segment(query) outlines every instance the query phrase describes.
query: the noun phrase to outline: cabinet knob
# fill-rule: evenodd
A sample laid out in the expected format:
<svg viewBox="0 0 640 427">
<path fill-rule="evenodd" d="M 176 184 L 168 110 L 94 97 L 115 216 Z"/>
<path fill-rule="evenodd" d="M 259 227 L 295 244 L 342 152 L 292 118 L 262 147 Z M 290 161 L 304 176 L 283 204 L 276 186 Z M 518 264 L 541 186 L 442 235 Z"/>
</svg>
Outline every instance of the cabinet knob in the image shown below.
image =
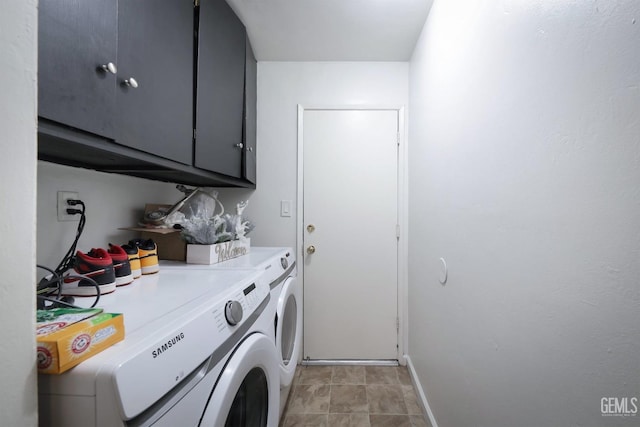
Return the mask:
<svg viewBox="0 0 640 427">
<path fill-rule="evenodd" d="M 309 255 L 313 254 L 317 251 L 316 250 L 315 246 L 312 245 L 308 247 L 306 251 Z"/>
<path fill-rule="evenodd" d="M 123 82 L 123 84 L 132 88 L 134 88 L 134 89 L 139 87 L 138 83 L 135 78 L 131 77 L 129 79 L 125 79 Z"/>
<path fill-rule="evenodd" d="M 100 68 L 101 69 L 104 71 L 115 75 L 117 72 L 117 67 L 111 62 L 109 62 L 109 63 L 101 65 Z"/>
<path fill-rule="evenodd" d="M 252 147 L 248 147 L 247 149 L 250 153 L 251 151 L 252 153 L 253 149 Z"/>
<path fill-rule="evenodd" d="M 238 148 L 242 148 L 244 147 L 243 143 L 238 143 L 233 145 Z"/>
</svg>

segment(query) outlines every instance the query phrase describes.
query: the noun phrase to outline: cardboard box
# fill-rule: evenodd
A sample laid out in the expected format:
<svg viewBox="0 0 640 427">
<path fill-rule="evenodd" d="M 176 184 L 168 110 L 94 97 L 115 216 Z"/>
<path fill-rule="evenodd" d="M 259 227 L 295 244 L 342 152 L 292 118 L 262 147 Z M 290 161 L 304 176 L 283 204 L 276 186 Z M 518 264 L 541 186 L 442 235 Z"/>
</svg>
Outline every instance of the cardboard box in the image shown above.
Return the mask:
<svg viewBox="0 0 640 427">
<path fill-rule="evenodd" d="M 193 264 L 214 264 L 248 254 L 250 251 L 250 239 L 236 240 L 210 245 L 202 245 L 188 244 L 186 262 Z"/>
<path fill-rule="evenodd" d="M 48 374 L 59 374 L 66 371 L 92 356 L 104 350 L 114 344 L 124 339 L 124 323 L 122 314 L 101 313 L 69 325 L 61 325 L 53 326 L 49 324 L 38 328 L 37 335 L 37 350 L 38 372 Z"/>
<path fill-rule="evenodd" d="M 158 258 L 162 260 L 170 260 L 185 261 L 187 250 L 187 244 L 182 238 L 180 232 L 177 230 L 172 230 L 167 233 L 159 233 L 156 231 L 146 230 L 141 232 L 141 238 L 146 239 L 152 239 L 157 244 L 158 252 Z"/>
<path fill-rule="evenodd" d="M 122 230 L 139 231 L 142 239 L 151 239 L 157 244 L 158 252 L 158 258 L 162 260 L 170 260 L 185 261 L 187 252 L 187 244 L 182 238 L 179 230 L 168 228 L 126 227 L 128 228 L 119 228 Z M 145 213 L 160 209 L 169 209 L 172 205 L 162 204 L 145 204 Z"/>
</svg>

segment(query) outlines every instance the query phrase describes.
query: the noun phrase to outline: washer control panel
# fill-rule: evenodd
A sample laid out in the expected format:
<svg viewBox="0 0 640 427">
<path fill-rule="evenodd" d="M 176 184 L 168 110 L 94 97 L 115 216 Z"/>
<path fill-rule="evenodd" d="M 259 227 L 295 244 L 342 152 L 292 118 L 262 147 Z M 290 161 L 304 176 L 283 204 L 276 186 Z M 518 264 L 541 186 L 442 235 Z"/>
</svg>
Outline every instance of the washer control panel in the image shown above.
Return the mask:
<svg viewBox="0 0 640 427">
<path fill-rule="evenodd" d="M 259 306 L 269 293 L 269 287 L 257 281 L 255 281 L 229 296 L 226 303 L 222 307 L 218 306 L 213 311 L 216 325 L 219 332 L 223 332 L 228 326 L 234 327 L 240 324 L 243 320 L 251 315 L 255 309 Z"/>
</svg>

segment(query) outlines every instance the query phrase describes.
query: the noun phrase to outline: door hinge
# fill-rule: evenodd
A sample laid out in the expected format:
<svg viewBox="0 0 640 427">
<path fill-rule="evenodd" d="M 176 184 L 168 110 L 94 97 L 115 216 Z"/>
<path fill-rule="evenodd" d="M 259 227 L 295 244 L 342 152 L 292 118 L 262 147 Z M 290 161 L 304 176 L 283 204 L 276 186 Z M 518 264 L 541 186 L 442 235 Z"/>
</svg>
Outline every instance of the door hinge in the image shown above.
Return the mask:
<svg viewBox="0 0 640 427">
<path fill-rule="evenodd" d="M 193 138 L 195 142 L 196 139 L 196 130 L 194 127 L 193 132 Z"/>
<path fill-rule="evenodd" d="M 400 228 L 399 224 L 396 224 L 396 238 L 399 239 L 400 237 Z"/>
<path fill-rule="evenodd" d="M 194 0 L 194 7 L 198 7 L 200 4 L 200 0 Z"/>
<path fill-rule="evenodd" d="M 399 332 L 399 328 L 400 324 L 399 317 L 397 317 L 396 320 L 396 328 L 397 332 Z"/>
<path fill-rule="evenodd" d="M 397 132 L 397 145 L 400 146 L 401 139 L 400 132 Z"/>
</svg>

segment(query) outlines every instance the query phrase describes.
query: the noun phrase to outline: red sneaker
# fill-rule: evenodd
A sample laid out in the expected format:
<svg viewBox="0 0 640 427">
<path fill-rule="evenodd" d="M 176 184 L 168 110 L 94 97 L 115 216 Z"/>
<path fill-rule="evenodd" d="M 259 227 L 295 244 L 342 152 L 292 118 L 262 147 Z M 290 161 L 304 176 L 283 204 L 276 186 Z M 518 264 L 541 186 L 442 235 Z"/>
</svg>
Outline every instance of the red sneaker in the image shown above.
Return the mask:
<svg viewBox="0 0 640 427">
<path fill-rule="evenodd" d="M 115 291 L 116 287 L 116 278 L 112 259 L 110 255 L 106 250 L 100 248 L 92 250 L 85 254 L 78 250 L 73 262 L 73 267 L 64 272 L 61 292 L 63 295 L 84 296 L 94 296 L 99 292 L 91 281 L 85 279 L 89 278 L 96 282 L 99 288 L 100 294 L 106 294 Z"/>
</svg>

